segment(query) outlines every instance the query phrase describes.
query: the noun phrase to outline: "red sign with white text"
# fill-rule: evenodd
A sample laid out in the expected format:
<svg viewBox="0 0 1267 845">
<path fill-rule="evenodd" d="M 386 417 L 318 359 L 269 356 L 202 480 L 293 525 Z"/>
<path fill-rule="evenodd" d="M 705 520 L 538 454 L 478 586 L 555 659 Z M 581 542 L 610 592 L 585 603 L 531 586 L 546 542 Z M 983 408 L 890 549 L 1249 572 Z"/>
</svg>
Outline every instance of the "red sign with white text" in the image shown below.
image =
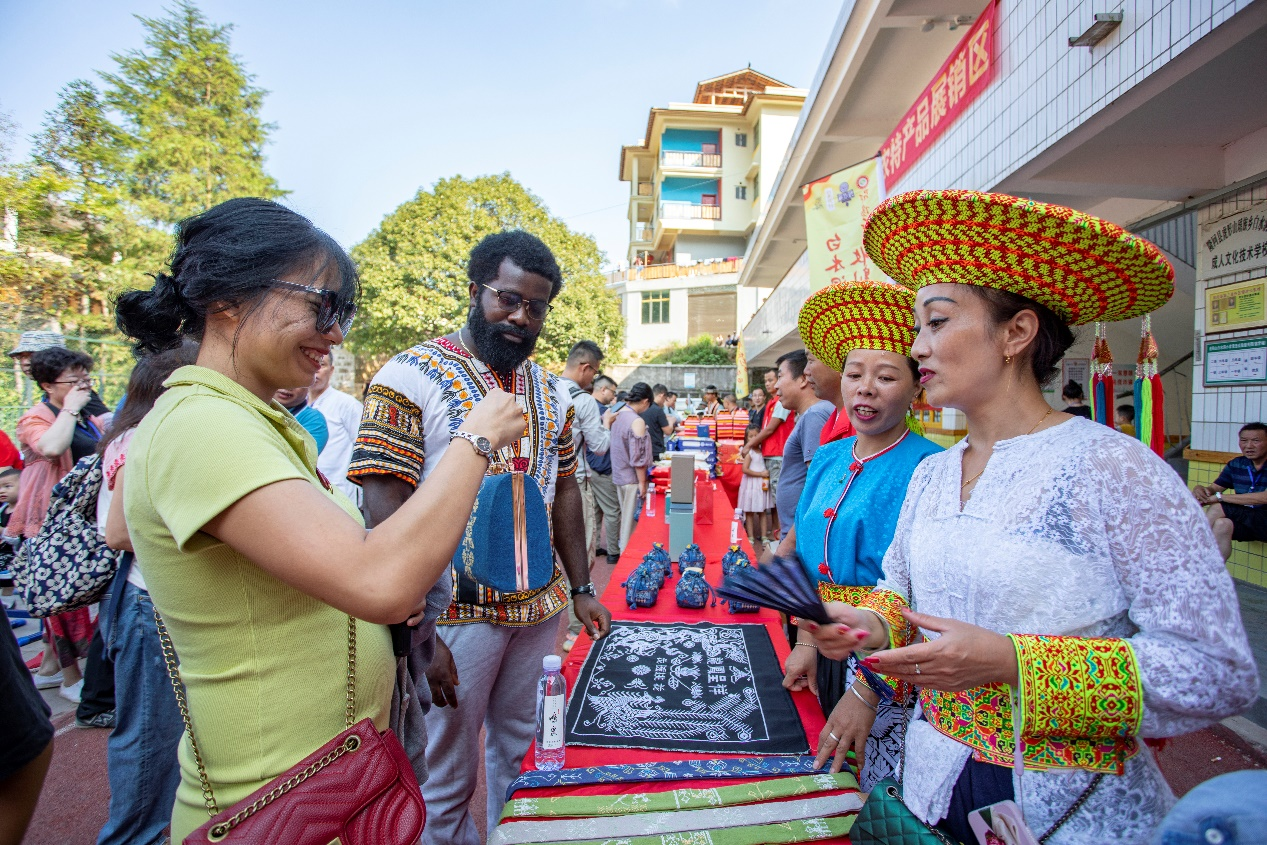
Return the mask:
<svg viewBox="0 0 1267 845">
<path fill-rule="evenodd" d="M 890 190 L 918 159 L 955 120 L 989 85 L 995 75 L 994 38 L 997 29 L 998 1 L 991 0 L 986 8 L 888 138 L 881 151 L 885 181 Z"/>
</svg>

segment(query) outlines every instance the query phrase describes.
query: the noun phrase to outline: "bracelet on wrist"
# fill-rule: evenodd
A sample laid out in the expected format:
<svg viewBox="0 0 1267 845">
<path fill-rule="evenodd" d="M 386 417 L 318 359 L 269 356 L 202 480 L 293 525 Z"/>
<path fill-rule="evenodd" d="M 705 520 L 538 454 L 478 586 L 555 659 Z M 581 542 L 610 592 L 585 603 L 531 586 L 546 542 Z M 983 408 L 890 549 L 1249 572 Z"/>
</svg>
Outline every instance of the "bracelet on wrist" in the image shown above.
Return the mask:
<svg viewBox="0 0 1267 845">
<path fill-rule="evenodd" d="M 817 651 L 819 646 L 809 642 L 805 642 L 799 641 L 795 643 L 795 646 L 805 646 L 813 649 Z"/>
<path fill-rule="evenodd" d="M 855 696 L 874 712 L 876 712 L 878 705 L 871 704 L 856 688 L 856 684 L 851 684 L 847 690 Z"/>
</svg>

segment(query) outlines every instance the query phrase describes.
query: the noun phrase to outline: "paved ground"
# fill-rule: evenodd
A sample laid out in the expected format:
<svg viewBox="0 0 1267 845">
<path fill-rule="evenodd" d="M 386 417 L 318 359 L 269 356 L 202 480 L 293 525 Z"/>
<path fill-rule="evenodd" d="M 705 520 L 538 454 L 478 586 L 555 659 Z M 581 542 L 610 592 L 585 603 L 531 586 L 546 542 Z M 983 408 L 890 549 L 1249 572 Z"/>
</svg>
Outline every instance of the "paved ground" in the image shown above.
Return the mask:
<svg viewBox="0 0 1267 845">
<path fill-rule="evenodd" d="M 109 795 L 105 759 L 107 731 L 75 728 L 73 724 L 73 706 L 49 690 L 44 693 L 53 710 L 57 733 L 53 761 L 36 814 L 25 841 L 26 845 L 91 845 L 106 816 Z M 1160 766 L 1175 792 L 1181 795 L 1197 784 L 1222 773 L 1249 768 L 1267 768 L 1267 700 L 1261 699 L 1249 714 L 1202 731 L 1169 741 L 1159 754 Z M 1244 586 L 1240 591 L 1242 611 L 1260 667 L 1267 666 L 1267 592 Z M 471 810 L 482 832 L 484 825 L 484 783 L 481 763 L 480 783 Z M 592 572 L 600 593 L 606 585 L 611 570 L 600 557 Z M 35 645 L 23 649 L 28 657 L 40 653 Z M 561 626 L 559 639 L 560 653 L 564 633 Z"/>
</svg>

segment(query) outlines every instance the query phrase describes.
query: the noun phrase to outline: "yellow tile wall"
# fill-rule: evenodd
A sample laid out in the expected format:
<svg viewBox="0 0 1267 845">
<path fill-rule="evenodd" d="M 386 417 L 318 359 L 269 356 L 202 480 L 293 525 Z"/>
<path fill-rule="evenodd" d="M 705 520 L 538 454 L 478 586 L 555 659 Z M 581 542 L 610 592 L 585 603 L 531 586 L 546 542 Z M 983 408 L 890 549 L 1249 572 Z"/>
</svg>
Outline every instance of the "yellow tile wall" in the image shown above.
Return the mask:
<svg viewBox="0 0 1267 845">
<path fill-rule="evenodd" d="M 1233 543 L 1231 556 L 1227 563 L 1231 575 L 1235 578 L 1260 587 L 1267 587 L 1267 543 L 1257 542 L 1238 543 Z M 1189 461 L 1188 487 L 1212 483 L 1222 470 L 1224 465 L 1218 464 Z"/>
</svg>

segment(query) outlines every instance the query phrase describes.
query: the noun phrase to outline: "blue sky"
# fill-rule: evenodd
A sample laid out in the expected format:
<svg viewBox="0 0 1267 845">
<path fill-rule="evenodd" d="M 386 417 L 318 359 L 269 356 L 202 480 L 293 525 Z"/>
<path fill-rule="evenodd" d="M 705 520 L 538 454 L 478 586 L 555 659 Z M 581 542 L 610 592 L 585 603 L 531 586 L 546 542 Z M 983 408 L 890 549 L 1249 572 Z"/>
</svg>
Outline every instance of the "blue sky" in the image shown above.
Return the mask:
<svg viewBox="0 0 1267 845">
<path fill-rule="evenodd" d="M 366 237 L 386 214 L 441 177 L 508 171 L 574 229 L 592 234 L 613 263 L 625 257 L 627 184 L 618 181 L 619 147 L 640 140 L 650 106 L 691 100 L 696 82 L 748 65 L 795 86 L 811 86 L 842 0 L 640 0 L 589 0 L 585 2 L 344 2 L 272 0 L 201 0 L 199 6 L 213 23 L 233 23 L 232 46 L 267 95 L 263 117 L 278 125 L 267 148 L 268 169 L 292 195 L 288 202 L 349 247 Z M 162 0 L 0 0 L 0 107 L 19 123 L 18 155 L 65 83 L 112 68 L 110 54 L 142 46 L 142 27 L 131 15 L 160 16 Z"/>
</svg>

